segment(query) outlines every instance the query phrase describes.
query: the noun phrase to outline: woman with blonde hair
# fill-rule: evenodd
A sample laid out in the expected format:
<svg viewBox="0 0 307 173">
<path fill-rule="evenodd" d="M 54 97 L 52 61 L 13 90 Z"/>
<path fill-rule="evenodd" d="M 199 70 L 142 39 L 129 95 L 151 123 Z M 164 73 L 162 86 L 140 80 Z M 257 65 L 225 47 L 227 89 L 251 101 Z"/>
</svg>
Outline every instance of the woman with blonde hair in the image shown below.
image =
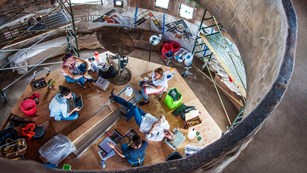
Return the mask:
<svg viewBox="0 0 307 173">
<path fill-rule="evenodd" d="M 153 94 L 157 94 L 164 91 L 168 86 L 167 79 L 167 78 L 162 68 L 157 68 L 152 72 L 151 79 L 142 81 L 139 84 L 142 89 L 141 90 L 142 96 L 143 94 L 144 101 L 140 102 L 139 105 L 142 106 L 149 103 L 149 96 L 147 95 Z"/>
</svg>

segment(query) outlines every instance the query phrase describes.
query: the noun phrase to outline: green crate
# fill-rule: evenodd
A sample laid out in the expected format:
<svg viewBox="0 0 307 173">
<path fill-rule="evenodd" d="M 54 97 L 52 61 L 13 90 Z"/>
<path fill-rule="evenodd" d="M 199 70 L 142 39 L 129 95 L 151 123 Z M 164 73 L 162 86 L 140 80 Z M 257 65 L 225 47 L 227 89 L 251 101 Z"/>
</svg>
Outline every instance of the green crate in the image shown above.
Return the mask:
<svg viewBox="0 0 307 173">
<path fill-rule="evenodd" d="M 164 100 L 164 102 L 167 106 L 169 109 L 173 109 L 181 105 L 183 97 L 181 93 L 179 92 L 177 88 L 174 88 L 170 89 Z M 172 93 L 177 93 L 175 94 Z"/>
<path fill-rule="evenodd" d="M 62 168 L 62 170 L 67 170 L 65 171 L 71 170 L 71 165 L 67 164 L 64 164 Z"/>
</svg>

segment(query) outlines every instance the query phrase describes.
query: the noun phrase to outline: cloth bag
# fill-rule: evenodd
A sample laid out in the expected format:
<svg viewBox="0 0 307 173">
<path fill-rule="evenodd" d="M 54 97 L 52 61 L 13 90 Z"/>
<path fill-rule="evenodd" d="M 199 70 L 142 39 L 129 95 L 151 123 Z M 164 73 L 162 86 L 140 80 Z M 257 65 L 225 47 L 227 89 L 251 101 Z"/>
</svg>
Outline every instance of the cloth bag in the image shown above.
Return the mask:
<svg viewBox="0 0 307 173">
<path fill-rule="evenodd" d="M 18 138 L 17 140 L 7 139 L 6 144 L 0 146 L 0 157 L 7 158 L 7 159 L 11 159 L 23 156 L 26 152 L 27 148 L 27 146 L 26 142 L 24 138 Z"/>
<path fill-rule="evenodd" d="M 57 165 L 71 153 L 75 151 L 76 149 L 72 142 L 65 136 L 61 134 L 59 134 L 53 137 L 42 146 L 38 151 L 43 158 L 47 161 L 52 164 Z"/>
<path fill-rule="evenodd" d="M 16 131 L 12 128 L 7 128 L 5 129 L 0 131 L 0 146 L 1 146 L 7 143 L 7 139 L 16 140 L 18 137 L 18 135 Z"/>
</svg>

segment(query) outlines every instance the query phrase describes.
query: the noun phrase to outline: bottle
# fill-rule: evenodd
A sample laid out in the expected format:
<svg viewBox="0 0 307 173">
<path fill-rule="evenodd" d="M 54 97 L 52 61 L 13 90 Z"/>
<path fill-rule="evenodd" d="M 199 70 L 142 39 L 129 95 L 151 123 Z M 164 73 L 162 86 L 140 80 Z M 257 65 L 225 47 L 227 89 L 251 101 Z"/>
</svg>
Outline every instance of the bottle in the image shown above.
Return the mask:
<svg viewBox="0 0 307 173">
<path fill-rule="evenodd" d="M 97 63 L 99 62 L 99 54 L 96 50 L 94 53 L 94 56 Z"/>
<path fill-rule="evenodd" d="M 105 168 L 106 166 L 105 161 L 103 160 L 101 160 L 100 164 L 102 168 Z"/>
<path fill-rule="evenodd" d="M 196 132 L 194 128 L 190 128 L 188 134 L 188 138 L 191 140 L 195 138 L 196 134 Z"/>
<path fill-rule="evenodd" d="M 168 81 L 169 80 L 172 78 L 174 77 L 172 76 L 174 76 L 176 72 L 174 68 L 169 69 L 171 70 L 166 71 L 166 76 Z"/>
</svg>

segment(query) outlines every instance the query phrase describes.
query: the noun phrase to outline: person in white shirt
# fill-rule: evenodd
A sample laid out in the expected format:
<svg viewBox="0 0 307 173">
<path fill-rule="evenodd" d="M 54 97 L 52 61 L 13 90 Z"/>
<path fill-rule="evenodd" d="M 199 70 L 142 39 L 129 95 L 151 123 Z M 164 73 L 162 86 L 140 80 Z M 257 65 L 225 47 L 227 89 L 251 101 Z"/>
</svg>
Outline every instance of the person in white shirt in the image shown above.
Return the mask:
<svg viewBox="0 0 307 173">
<path fill-rule="evenodd" d="M 146 139 L 150 140 L 151 141 L 161 141 L 165 138 L 169 139 L 173 139 L 173 133 L 169 130 L 170 126 L 168 122 L 163 115 L 158 118 L 148 113 L 146 113 L 142 110 L 136 106 L 129 102 L 118 96 L 115 96 L 112 91 L 110 98 L 112 102 L 113 101 L 122 105 L 128 109 L 128 113 L 124 116 L 129 120 L 133 115 L 136 122 L 140 128 L 140 131 L 145 134 Z"/>
<path fill-rule="evenodd" d="M 161 92 L 165 90 L 168 86 L 167 79 L 166 75 L 164 73 L 162 68 L 157 68 L 152 72 L 151 79 L 142 81 L 139 84 L 142 89 L 141 90 L 142 96 L 143 94 L 144 101 L 142 101 L 138 104 L 141 106 L 142 106 L 149 103 L 149 97 L 148 95 L 152 94 L 156 94 Z"/>
</svg>

